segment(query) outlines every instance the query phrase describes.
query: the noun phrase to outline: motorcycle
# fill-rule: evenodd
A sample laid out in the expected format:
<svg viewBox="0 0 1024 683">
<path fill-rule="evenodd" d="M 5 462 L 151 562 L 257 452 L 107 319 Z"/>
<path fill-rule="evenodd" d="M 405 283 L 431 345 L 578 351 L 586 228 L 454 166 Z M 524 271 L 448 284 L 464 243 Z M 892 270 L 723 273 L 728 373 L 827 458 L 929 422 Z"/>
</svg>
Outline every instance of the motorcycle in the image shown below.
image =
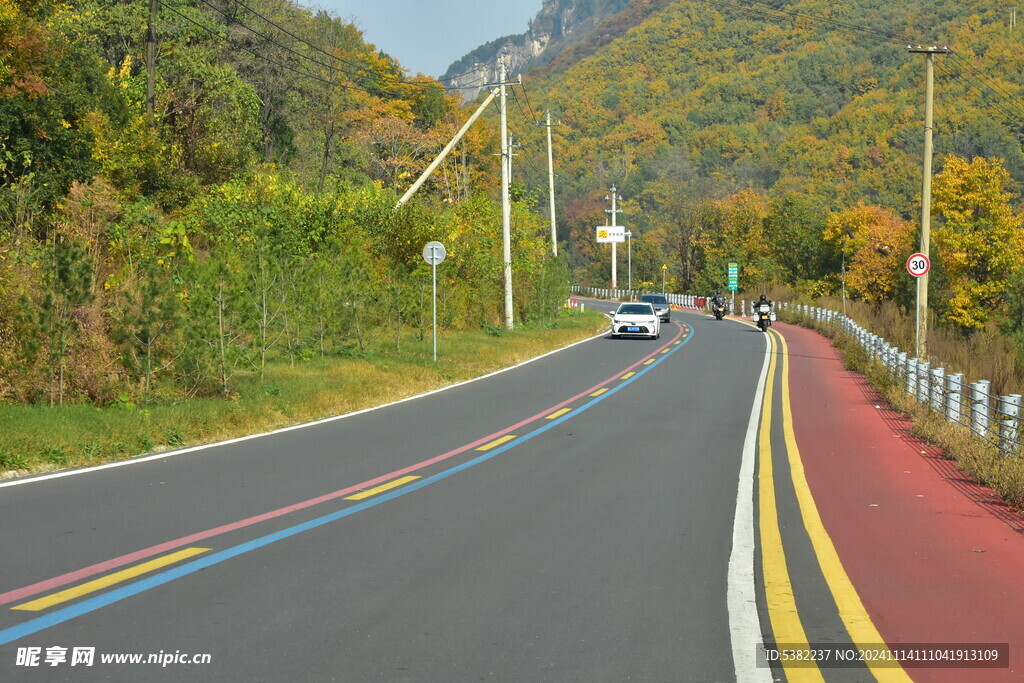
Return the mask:
<svg viewBox="0 0 1024 683">
<path fill-rule="evenodd" d="M 766 332 L 771 323 L 776 318 L 775 314 L 771 309 L 771 304 L 767 303 L 755 303 L 753 307 L 754 309 L 754 320 L 761 331 Z"/>
<path fill-rule="evenodd" d="M 722 320 L 726 313 L 726 307 L 724 303 L 712 303 L 712 311 L 716 320 Z"/>
</svg>

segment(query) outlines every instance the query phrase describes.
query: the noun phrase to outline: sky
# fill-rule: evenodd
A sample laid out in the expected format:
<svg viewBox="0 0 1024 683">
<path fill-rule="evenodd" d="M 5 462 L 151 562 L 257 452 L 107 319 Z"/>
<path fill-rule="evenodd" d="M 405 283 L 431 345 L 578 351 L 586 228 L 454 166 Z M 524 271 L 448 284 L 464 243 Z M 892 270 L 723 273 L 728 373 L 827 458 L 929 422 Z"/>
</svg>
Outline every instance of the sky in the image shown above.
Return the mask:
<svg viewBox="0 0 1024 683">
<path fill-rule="evenodd" d="M 315 9 L 321 8 L 356 24 L 363 32 L 365 40 L 397 59 L 404 68 L 435 77 L 441 76 L 450 64 L 480 45 L 505 35 L 525 33 L 529 22 L 541 9 L 542 0 L 407 0 L 300 0 L 302 5 Z"/>
</svg>

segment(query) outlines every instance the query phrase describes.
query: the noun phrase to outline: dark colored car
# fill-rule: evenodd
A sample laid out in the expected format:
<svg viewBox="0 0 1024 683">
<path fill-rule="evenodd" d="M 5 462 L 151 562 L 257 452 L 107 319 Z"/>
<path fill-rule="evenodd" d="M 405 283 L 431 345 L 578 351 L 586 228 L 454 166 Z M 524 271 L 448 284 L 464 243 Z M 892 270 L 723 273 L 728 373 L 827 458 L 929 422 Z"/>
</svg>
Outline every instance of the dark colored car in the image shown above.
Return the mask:
<svg viewBox="0 0 1024 683">
<path fill-rule="evenodd" d="M 643 294 L 640 298 L 640 302 L 647 302 L 652 304 L 661 321 L 666 322 L 670 321 L 670 305 L 665 295 L 659 294 Z"/>
</svg>

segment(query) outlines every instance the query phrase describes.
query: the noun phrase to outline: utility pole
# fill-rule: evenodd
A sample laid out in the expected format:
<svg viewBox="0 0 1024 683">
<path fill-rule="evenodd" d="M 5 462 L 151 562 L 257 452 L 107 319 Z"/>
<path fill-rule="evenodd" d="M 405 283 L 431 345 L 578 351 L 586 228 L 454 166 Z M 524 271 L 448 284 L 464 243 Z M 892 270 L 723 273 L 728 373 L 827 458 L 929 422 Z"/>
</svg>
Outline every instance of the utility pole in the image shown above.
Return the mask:
<svg viewBox="0 0 1024 683">
<path fill-rule="evenodd" d="M 624 233 L 627 239 L 628 253 L 628 290 L 630 294 L 630 300 L 632 300 L 632 282 L 631 259 L 631 242 L 632 232 L 628 230 Z"/>
<path fill-rule="evenodd" d="M 552 254 L 557 257 L 557 238 L 555 204 L 554 187 L 553 158 L 551 132 L 551 128 L 555 125 L 560 125 L 559 123 L 553 124 L 551 122 L 550 110 L 546 110 L 546 123 L 542 125 L 546 128 L 547 136 L 548 169 L 549 181 L 549 190 L 550 212 L 551 234 Z"/>
<path fill-rule="evenodd" d="M 498 89 L 493 89 L 488 96 L 452 139 L 428 167 L 399 200 L 395 206 L 396 210 L 402 207 L 419 189 L 442 162 L 493 100 L 498 95 Z"/>
<path fill-rule="evenodd" d="M 617 194 L 616 188 L 614 184 L 610 191 L 611 193 L 610 197 L 612 204 L 612 208 L 603 210 L 611 215 L 611 227 L 617 227 L 616 217 L 617 213 L 621 213 L 622 209 L 617 209 L 617 201 L 622 199 Z M 617 288 L 617 249 L 616 251 L 617 243 L 612 241 L 612 274 L 611 287 L 613 290 Z M 606 196 L 607 201 L 610 196 Z"/>
<path fill-rule="evenodd" d="M 150 0 L 149 7 L 149 14 L 147 34 L 147 98 L 146 103 L 148 120 L 150 125 L 155 125 L 155 74 L 156 44 L 155 27 L 157 16 L 158 0 Z"/>
<path fill-rule="evenodd" d="M 510 230 L 509 163 L 510 154 L 507 123 L 506 96 L 506 70 L 504 57 L 500 61 L 499 77 L 500 103 L 500 125 L 502 164 L 501 184 L 502 206 L 503 271 L 504 289 L 504 305 L 505 327 L 511 331 L 513 327 L 512 271 L 511 267 Z"/>
<path fill-rule="evenodd" d="M 935 46 L 925 47 L 919 46 L 908 46 L 908 53 L 925 54 L 926 58 L 925 137 L 923 168 L 920 252 L 929 258 L 930 238 L 931 188 L 932 162 L 934 54 L 947 54 L 952 51 L 947 46 L 939 47 Z M 917 334 L 916 355 L 918 359 L 925 359 L 927 354 L 928 273 L 917 278 L 917 302 L 916 325 Z"/>
</svg>

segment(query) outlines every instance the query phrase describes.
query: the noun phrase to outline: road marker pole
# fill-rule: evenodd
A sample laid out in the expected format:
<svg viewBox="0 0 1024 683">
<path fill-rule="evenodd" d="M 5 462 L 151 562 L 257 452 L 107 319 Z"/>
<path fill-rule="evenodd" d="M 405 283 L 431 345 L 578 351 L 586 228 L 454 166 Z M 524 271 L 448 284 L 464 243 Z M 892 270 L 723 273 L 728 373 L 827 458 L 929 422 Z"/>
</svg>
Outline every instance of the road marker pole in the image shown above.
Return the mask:
<svg viewBox="0 0 1024 683">
<path fill-rule="evenodd" d="M 432 290 L 433 346 L 433 359 L 436 363 L 437 357 L 437 320 L 436 267 L 446 259 L 446 249 L 442 243 L 436 241 L 432 241 L 424 246 L 422 255 L 425 261 L 431 265 L 432 269 Z"/>
</svg>

